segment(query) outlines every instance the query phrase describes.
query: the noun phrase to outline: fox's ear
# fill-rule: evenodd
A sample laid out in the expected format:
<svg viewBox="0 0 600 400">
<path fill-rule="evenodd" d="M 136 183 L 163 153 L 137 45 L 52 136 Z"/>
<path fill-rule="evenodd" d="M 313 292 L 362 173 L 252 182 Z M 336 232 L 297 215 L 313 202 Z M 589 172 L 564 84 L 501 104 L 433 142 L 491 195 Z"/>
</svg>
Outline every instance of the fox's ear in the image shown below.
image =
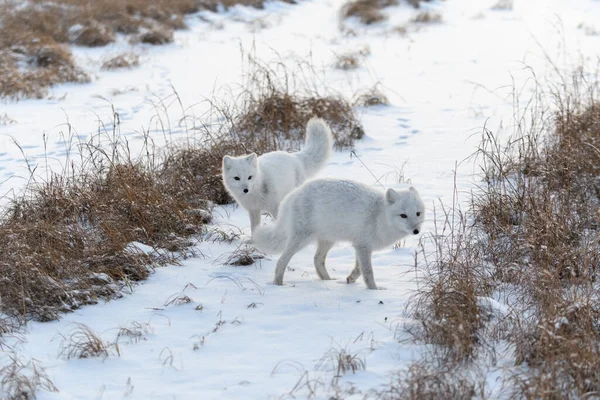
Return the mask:
<svg viewBox="0 0 600 400">
<path fill-rule="evenodd" d="M 246 157 L 246 158 L 248 161 L 250 163 L 254 165 L 257 163 L 257 157 L 256 153 L 251 153 L 251 154 Z"/>
<path fill-rule="evenodd" d="M 410 186 L 409 189 L 410 191 L 416 194 L 418 193 L 416 189 L 412 186 Z"/>
<path fill-rule="evenodd" d="M 396 191 L 390 188 L 390 189 L 387 190 L 386 194 L 386 198 L 389 204 L 393 204 L 397 202 L 400 196 L 399 195 Z"/>
<path fill-rule="evenodd" d="M 230 169 L 231 167 L 232 162 L 232 158 L 230 156 L 226 155 L 223 158 L 223 167 L 226 169 Z"/>
</svg>

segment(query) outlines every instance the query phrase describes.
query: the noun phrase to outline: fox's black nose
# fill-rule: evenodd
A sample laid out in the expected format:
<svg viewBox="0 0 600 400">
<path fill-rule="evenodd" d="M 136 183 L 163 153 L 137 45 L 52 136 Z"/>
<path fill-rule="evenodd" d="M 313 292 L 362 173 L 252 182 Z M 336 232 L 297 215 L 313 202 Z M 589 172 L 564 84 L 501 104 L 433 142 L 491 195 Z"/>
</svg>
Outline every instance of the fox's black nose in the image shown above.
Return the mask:
<svg viewBox="0 0 600 400">
<path fill-rule="evenodd" d="M 244 193 L 248 193 L 248 189 L 244 189 L 243 191 Z"/>
<path fill-rule="evenodd" d="M 414 233 L 415 235 L 419 233 L 419 230 L 418 229 L 414 229 L 413 231 L 413 235 Z"/>
</svg>

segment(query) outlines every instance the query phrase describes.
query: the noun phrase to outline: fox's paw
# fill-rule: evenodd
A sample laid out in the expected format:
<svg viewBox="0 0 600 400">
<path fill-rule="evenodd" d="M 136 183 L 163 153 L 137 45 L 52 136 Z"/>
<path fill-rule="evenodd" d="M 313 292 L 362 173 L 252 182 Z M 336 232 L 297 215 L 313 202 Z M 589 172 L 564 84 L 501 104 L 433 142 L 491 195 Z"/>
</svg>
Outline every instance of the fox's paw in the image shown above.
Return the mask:
<svg viewBox="0 0 600 400">
<path fill-rule="evenodd" d="M 346 278 L 346 282 L 347 284 L 351 284 L 356 282 L 356 278 L 353 278 L 349 276 L 349 277 Z"/>
<path fill-rule="evenodd" d="M 279 278 L 280 277 L 275 277 L 274 281 L 273 282 L 274 285 L 282 286 L 283 284 L 283 277 Z"/>
</svg>

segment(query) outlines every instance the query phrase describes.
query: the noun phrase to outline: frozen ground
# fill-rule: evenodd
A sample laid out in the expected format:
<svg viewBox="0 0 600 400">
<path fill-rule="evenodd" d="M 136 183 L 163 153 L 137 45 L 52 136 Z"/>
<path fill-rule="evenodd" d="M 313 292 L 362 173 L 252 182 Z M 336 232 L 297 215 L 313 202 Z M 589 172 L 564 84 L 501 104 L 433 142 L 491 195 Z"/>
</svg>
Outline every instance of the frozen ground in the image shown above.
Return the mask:
<svg viewBox="0 0 600 400">
<path fill-rule="evenodd" d="M 512 131 L 513 93 L 529 100 L 533 89 L 532 70 L 538 80 L 552 79 L 555 67 L 561 70 L 584 64 L 595 70 L 598 60 L 600 1 L 516 0 L 513 10 L 491 10 L 496 1 L 476 0 L 450 0 L 430 3 L 430 8 L 444 15 L 442 23 L 409 27 L 405 37 L 392 30 L 410 19 L 416 12 L 408 6 L 390 9 L 390 19 L 380 26 L 366 28 L 350 23 L 356 36 L 343 36 L 338 27 L 338 14 L 342 1 L 304 1 L 292 6 L 275 3 L 261 11 L 239 8 L 224 13 L 190 17 L 190 30 L 177 33 L 174 45 L 144 49 L 142 67 L 129 71 L 100 73 L 90 85 L 64 85 L 54 88 L 50 99 L 0 104 L 0 116 L 6 115 L 16 123 L 0 125 L 0 193 L 6 202 L 30 177 L 17 142 L 38 174 L 64 164 L 70 135 L 66 121 L 82 140 L 96 134 L 101 123 L 110 124 L 113 105 L 121 119 L 121 135 L 128 136 L 133 149 L 141 149 L 144 131 L 159 145 L 185 136 L 185 127 L 177 123 L 183 114 L 201 116 L 209 109 L 205 99 L 233 99 L 249 67 L 244 55 L 250 53 L 263 62 L 281 61 L 300 78 L 308 62 L 315 72 L 305 83 L 349 95 L 378 83 L 392 105 L 358 110 L 368 136 L 356 144 L 356 153 L 385 187 L 402 187 L 407 178 L 417 187 L 428 206 L 429 218 L 438 199 L 451 205 L 455 182 L 460 194 L 473 188 L 477 166 L 465 159 L 475 151 L 484 124 L 494 131 Z M 419 346 L 396 341 L 396 330 L 406 303 L 416 287 L 414 256 L 418 238 L 409 238 L 401 248 L 378 252 L 373 257 L 376 282 L 388 290 L 368 291 L 362 282 L 347 286 L 344 280 L 354 261 L 351 247 L 339 244 L 329 253 L 328 268 L 335 281 L 320 282 L 312 267 L 313 245 L 293 258 L 283 288 L 271 285 L 275 260 L 270 257 L 250 267 L 223 266 L 223 259 L 241 244 L 198 243 L 202 257 L 186 260 L 181 267 L 162 268 L 123 299 L 78 310 L 53 323 L 31 323 L 15 350 L 22 358 L 36 358 L 61 392 L 39 392 L 39 399 L 249 399 L 307 397 L 315 387 L 317 397 L 327 398 L 327 386 L 335 374 L 326 354 L 332 349 L 346 349 L 366 362 L 366 370 L 342 377 L 341 384 L 357 388 L 356 398 L 386 382 L 390 374 L 418 356 Z M 84 323 L 108 341 L 114 341 L 119 328 L 132 322 L 148 323 L 151 329 L 142 340 L 120 339 L 119 353 L 104 359 L 69 360 L 60 355 L 61 335 L 68 335 L 76 323 Z M 346 152 L 337 152 L 321 175 L 356 179 L 376 186 L 376 180 L 360 161 Z M 215 228 L 249 231 L 247 215 L 241 208 L 218 208 Z M 360 69 L 347 72 L 331 68 L 336 55 L 366 46 L 371 50 Z M 118 43 L 107 50 L 76 49 L 76 56 L 93 72 L 101 58 L 127 46 Z M 192 299 L 190 304 L 164 306 L 171 296 L 183 292 Z M 173 90 L 177 91 L 185 110 L 180 107 Z M 434 230 L 430 218 L 423 230 Z M 168 123 L 165 135 L 159 121 Z"/>
</svg>

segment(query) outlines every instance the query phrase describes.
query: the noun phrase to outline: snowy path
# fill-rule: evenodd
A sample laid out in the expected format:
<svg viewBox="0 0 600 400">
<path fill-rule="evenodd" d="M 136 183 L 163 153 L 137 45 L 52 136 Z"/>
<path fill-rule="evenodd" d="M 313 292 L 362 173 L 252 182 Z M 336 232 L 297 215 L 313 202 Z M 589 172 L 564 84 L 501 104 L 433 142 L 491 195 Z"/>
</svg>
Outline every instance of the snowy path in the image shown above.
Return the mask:
<svg viewBox="0 0 600 400">
<path fill-rule="evenodd" d="M 53 89 L 54 100 L 32 100 L 0 105 L 0 110 L 18 123 L 0 126 L 0 196 L 22 186 L 27 176 L 20 153 L 9 137 L 17 139 L 33 162 L 45 163 L 42 134 L 48 134 L 47 153 L 54 168 L 64 159 L 65 146 L 61 138 L 66 118 L 83 138 L 96 133 L 98 120 L 111 121 L 110 100 L 121 115 L 121 134 L 131 137 L 132 146 L 141 146 L 140 131 L 153 128 L 154 103 L 177 90 L 183 104 L 199 116 L 206 109 L 200 100 L 226 94 L 225 86 L 235 91 L 245 67 L 240 50 L 254 49 L 257 58 L 267 62 L 281 57 L 294 69 L 295 57 L 309 58 L 329 86 L 346 95 L 379 82 L 392 105 L 359 110 L 368 137 L 358 143 L 355 151 L 386 187 L 400 187 L 398 170 L 417 187 L 429 208 L 440 198 L 446 205 L 452 202 L 455 166 L 475 151 L 482 126 L 511 129 L 513 81 L 521 89 L 531 74 L 525 65 L 533 67 L 539 79 L 551 71 L 543 52 L 568 67 L 582 62 L 595 66 L 600 37 L 588 35 L 578 25 L 593 25 L 600 15 L 600 1 L 578 0 L 573 2 L 517 0 L 513 11 L 490 11 L 495 1 L 450 0 L 431 5 L 443 15 L 443 23 L 425 26 L 405 38 L 389 30 L 409 18 L 415 13 L 409 6 L 392 9 L 390 20 L 378 28 L 358 28 L 356 37 L 344 37 L 339 33 L 337 15 L 342 1 L 312 1 L 291 5 L 272 4 L 264 12 L 240 8 L 223 15 L 212 15 L 213 25 L 193 18 L 190 31 L 178 32 L 174 45 L 148 50 L 141 67 L 127 72 L 103 73 L 91 85 L 65 85 Z M 331 381 L 330 364 L 318 362 L 332 347 L 357 352 L 366 362 L 366 370 L 342 378 L 363 392 L 386 382 L 389 374 L 418 356 L 418 346 L 398 343 L 394 331 L 409 297 L 415 289 L 414 253 L 418 239 L 410 237 L 403 248 L 375 253 L 373 260 L 376 282 L 388 290 L 368 291 L 362 281 L 349 286 L 343 282 L 354 260 L 351 247 L 339 244 L 329 253 L 328 268 L 335 281 L 319 281 L 312 266 L 313 245 L 294 257 L 282 288 L 271 285 L 275 260 L 270 258 L 250 267 L 222 266 L 222 259 L 240 244 L 199 243 L 198 249 L 205 257 L 186 260 L 181 267 L 162 268 L 123 299 L 78 310 L 57 322 L 29 324 L 24 342 L 15 347 L 23 357 L 38 359 L 60 392 L 39 394 L 39 399 L 250 399 L 279 398 L 291 391 L 306 370 L 312 384 Z M 152 331 L 139 341 L 120 341 L 120 358 L 68 360 L 60 356 L 60 333 L 67 334 L 75 322 L 86 324 L 106 340 L 114 341 L 119 327 L 134 321 L 150 324 Z M 375 178 L 349 152 L 338 152 L 321 175 L 351 178 L 375 185 Z M 330 68 L 335 55 L 367 45 L 371 48 L 364 67 L 348 73 Z M 226 229 L 230 225 L 249 231 L 246 212 L 230 207 L 218 210 L 217 225 Z M 456 183 L 460 192 L 471 190 L 476 169 L 467 161 L 457 170 Z M 76 53 L 92 70 L 102 54 L 99 50 L 79 49 Z M 164 306 L 167 299 L 184 290 L 193 303 Z M 166 112 L 175 122 L 182 111 L 173 105 Z M 301 398 L 309 394 L 306 385 L 294 393 Z M 168 139 L 157 133 L 153 138 L 158 144 Z M 327 391 L 318 386 L 317 395 L 326 396 Z M 429 221 L 423 229 L 430 232 L 434 225 Z M 183 131 L 173 126 L 173 137 Z M 258 23 L 267 26 L 252 33 Z"/>
</svg>

